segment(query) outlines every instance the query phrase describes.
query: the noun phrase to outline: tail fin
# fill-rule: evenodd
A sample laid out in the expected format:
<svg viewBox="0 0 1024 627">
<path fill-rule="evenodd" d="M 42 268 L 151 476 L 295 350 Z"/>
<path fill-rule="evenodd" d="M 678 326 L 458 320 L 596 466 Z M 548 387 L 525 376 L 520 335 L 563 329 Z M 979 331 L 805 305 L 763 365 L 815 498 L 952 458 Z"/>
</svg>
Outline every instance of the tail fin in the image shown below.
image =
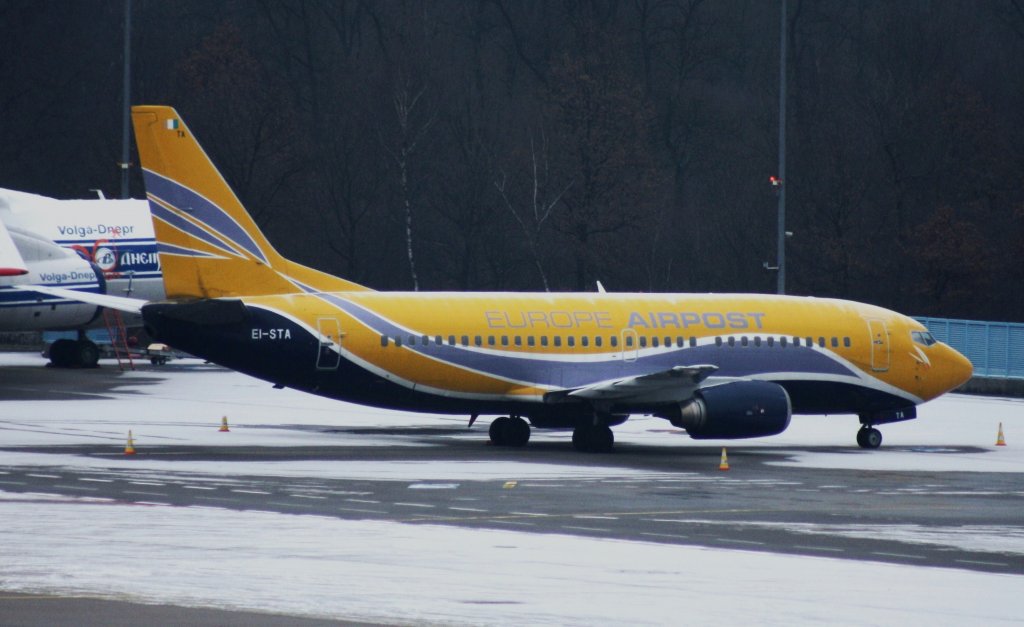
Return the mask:
<svg viewBox="0 0 1024 627">
<path fill-rule="evenodd" d="M 352 291 L 369 289 L 355 283 L 291 262 L 280 255 L 268 241 L 174 109 L 166 106 L 134 106 L 132 110 L 133 124 L 160 253 L 161 264 L 168 298 L 208 298 L 320 291 Z"/>
</svg>

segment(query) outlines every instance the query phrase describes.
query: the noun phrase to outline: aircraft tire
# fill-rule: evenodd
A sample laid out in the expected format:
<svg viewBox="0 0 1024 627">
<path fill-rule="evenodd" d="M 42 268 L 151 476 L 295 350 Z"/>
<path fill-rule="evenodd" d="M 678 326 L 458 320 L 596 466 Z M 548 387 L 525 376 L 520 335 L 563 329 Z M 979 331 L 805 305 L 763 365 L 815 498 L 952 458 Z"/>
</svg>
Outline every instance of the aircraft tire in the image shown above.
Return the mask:
<svg viewBox="0 0 1024 627">
<path fill-rule="evenodd" d="M 573 432 L 572 442 L 575 449 L 582 452 L 603 453 L 608 453 L 613 450 L 614 442 L 614 436 L 612 430 L 607 425 L 580 425 L 575 428 Z"/>
<path fill-rule="evenodd" d="M 862 427 L 857 434 L 857 443 L 862 448 L 871 450 L 880 448 L 883 439 L 880 431 L 872 427 Z"/>
<path fill-rule="evenodd" d="M 79 340 L 76 344 L 74 352 L 75 365 L 85 368 L 93 368 L 98 366 L 99 354 L 99 350 L 96 344 L 89 340 Z"/>
<path fill-rule="evenodd" d="M 529 424 L 520 417 L 509 417 L 502 428 L 502 436 L 504 445 L 512 447 L 522 447 L 526 445 L 530 439 L 531 431 Z"/>
<path fill-rule="evenodd" d="M 74 363 L 76 355 L 76 342 L 68 339 L 60 339 L 53 342 L 50 347 L 49 354 L 52 367 L 65 368 L 71 367 Z"/>
<path fill-rule="evenodd" d="M 611 428 L 605 425 L 600 425 L 592 428 L 591 436 L 591 451 L 598 453 L 608 453 L 612 452 L 614 445 L 614 436 Z"/>
<path fill-rule="evenodd" d="M 498 446 L 503 446 L 507 445 L 506 438 L 506 434 L 507 430 L 506 425 L 512 420 L 508 417 L 499 417 L 492 421 L 489 427 L 489 437 L 492 444 Z"/>
</svg>

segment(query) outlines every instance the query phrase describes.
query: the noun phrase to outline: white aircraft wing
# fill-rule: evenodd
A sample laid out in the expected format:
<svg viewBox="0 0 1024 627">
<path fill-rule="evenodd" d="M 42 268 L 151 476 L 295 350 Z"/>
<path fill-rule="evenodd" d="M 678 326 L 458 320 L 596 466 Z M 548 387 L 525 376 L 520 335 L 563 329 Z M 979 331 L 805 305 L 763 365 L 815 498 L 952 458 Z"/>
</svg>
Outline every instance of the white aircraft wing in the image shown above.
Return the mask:
<svg viewBox="0 0 1024 627">
<path fill-rule="evenodd" d="M 28 269 L 26 264 L 18 250 L 3 221 L 0 219 L 0 276 L 20 276 L 28 273 Z"/>
<path fill-rule="evenodd" d="M 84 292 L 70 289 L 35 285 L 20 285 L 11 288 L 22 291 L 30 291 L 109 308 L 129 313 L 140 314 L 142 306 L 148 303 L 146 300 Z"/>
<path fill-rule="evenodd" d="M 680 402 L 690 399 L 700 383 L 719 368 L 714 365 L 692 365 L 688 366 L 676 366 L 668 370 L 601 382 L 578 388 L 548 392 L 544 398 L 546 402 L 563 402 L 575 400 L 604 401 L 627 401 L 639 403 L 659 403 Z"/>
</svg>

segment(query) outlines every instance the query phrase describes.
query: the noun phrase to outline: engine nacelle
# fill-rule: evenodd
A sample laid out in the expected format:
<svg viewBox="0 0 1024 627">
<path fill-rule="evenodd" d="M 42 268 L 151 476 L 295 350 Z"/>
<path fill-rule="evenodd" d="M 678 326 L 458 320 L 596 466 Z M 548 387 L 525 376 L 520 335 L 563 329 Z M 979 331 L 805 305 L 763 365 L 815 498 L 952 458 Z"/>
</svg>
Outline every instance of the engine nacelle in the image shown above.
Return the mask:
<svg viewBox="0 0 1024 627">
<path fill-rule="evenodd" d="M 26 275 L 0 279 L 0 327 L 7 331 L 55 330 L 81 328 L 94 321 L 99 316 L 100 307 L 30 292 L 16 291 L 4 288 L 15 285 L 50 285 L 101 293 L 106 293 L 105 279 L 98 269 L 72 251 L 61 247 L 49 240 L 30 232 L 9 228 L 10 234 L 29 271 Z"/>
<path fill-rule="evenodd" d="M 691 401 L 680 405 L 671 412 L 661 416 L 669 419 L 674 426 L 686 429 L 693 439 L 735 439 L 767 436 L 779 434 L 789 426 L 791 415 L 791 403 L 787 392 L 778 384 L 760 381 L 739 381 L 699 390 Z"/>
</svg>

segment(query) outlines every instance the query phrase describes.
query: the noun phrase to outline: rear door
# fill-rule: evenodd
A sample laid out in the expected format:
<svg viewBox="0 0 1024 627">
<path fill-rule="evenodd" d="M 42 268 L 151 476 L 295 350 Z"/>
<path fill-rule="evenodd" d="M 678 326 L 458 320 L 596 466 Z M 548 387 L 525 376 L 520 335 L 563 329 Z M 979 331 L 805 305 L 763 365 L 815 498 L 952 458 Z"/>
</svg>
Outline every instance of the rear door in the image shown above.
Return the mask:
<svg viewBox="0 0 1024 627">
<path fill-rule="evenodd" d="M 340 325 L 337 319 L 332 317 L 321 317 L 317 319 L 318 335 L 319 339 L 316 366 L 318 370 L 336 370 L 340 364 L 341 334 Z"/>
</svg>

